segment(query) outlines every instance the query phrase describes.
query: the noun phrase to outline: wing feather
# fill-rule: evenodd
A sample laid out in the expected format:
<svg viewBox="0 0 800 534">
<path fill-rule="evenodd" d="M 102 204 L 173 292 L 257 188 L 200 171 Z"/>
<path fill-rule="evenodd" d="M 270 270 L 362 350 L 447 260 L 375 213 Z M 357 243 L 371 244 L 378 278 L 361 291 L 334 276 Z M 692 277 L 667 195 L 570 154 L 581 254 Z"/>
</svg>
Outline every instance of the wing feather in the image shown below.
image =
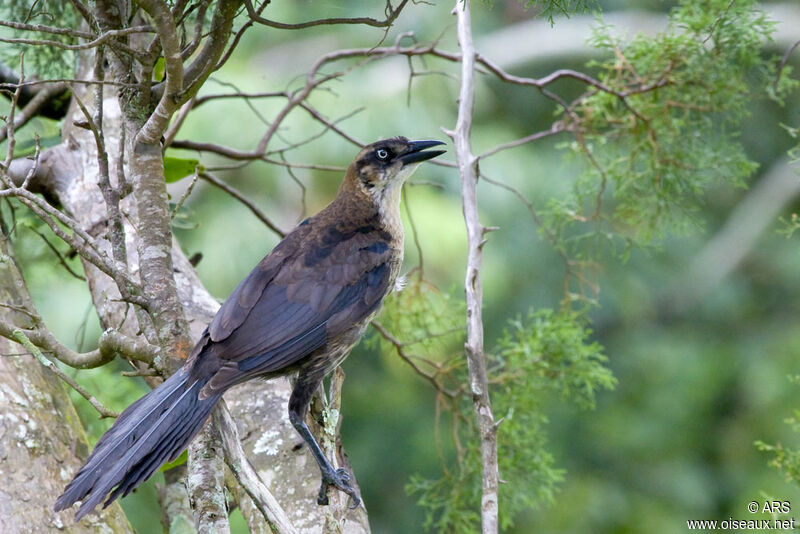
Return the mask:
<svg viewBox="0 0 800 534">
<path fill-rule="evenodd" d="M 206 387 L 206 394 L 224 389 L 255 375 L 279 371 L 292 365 L 356 323 L 365 319 L 378 307 L 393 283 L 394 263 L 399 261 L 399 254 L 388 244 L 386 233 L 373 228 L 368 232 L 363 225 L 357 231 L 332 233 L 341 240 L 336 242 L 326 233 L 320 241 L 301 243 L 301 239 L 296 239 L 295 244 L 273 252 L 238 286 L 208 328 L 212 342 L 204 350 L 214 353 L 223 363 Z M 278 258 L 271 259 L 278 252 Z"/>
</svg>

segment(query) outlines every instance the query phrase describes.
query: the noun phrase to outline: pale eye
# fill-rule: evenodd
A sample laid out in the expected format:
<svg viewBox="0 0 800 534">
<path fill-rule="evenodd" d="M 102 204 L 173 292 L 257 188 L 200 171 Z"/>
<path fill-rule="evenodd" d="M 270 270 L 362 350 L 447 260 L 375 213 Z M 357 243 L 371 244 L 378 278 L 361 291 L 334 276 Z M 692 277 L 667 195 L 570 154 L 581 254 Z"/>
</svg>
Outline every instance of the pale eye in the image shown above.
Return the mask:
<svg viewBox="0 0 800 534">
<path fill-rule="evenodd" d="M 389 152 L 385 149 L 380 149 L 376 150 L 376 155 L 380 160 L 384 160 L 388 159 L 389 155 Z"/>
</svg>

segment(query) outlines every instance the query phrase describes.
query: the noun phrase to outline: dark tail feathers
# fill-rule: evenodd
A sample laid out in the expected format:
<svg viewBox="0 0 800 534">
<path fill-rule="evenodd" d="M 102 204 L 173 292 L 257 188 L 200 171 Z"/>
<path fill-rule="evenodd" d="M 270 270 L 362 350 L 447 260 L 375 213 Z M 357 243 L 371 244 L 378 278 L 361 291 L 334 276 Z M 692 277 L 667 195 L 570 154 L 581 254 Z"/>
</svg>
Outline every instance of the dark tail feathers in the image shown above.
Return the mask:
<svg viewBox="0 0 800 534">
<path fill-rule="evenodd" d="M 101 437 L 89 458 L 56 502 L 55 510 L 59 511 L 67 508 L 79 500 L 83 501 L 75 517 L 76 521 L 94 509 L 115 486 L 104 507 L 109 505 L 119 496 L 125 496 L 153 474 L 162 464 L 177 457 L 201 428 L 219 399 L 218 395 L 199 400 L 198 395 L 204 384 L 202 380 L 189 383 L 189 371 L 181 369 L 155 389 L 127 408 L 117 419 L 111 428 Z"/>
</svg>

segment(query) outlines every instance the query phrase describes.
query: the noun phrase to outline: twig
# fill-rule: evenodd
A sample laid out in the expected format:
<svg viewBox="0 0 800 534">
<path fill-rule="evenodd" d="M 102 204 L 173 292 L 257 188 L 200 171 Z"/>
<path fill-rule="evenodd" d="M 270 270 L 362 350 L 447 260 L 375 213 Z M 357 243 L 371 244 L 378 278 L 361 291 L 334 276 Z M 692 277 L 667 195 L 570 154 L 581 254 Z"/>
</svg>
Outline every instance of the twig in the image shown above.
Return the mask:
<svg viewBox="0 0 800 534">
<path fill-rule="evenodd" d="M 286 167 L 315 170 L 337 172 L 342 172 L 347 169 L 340 166 L 294 163 L 272 159 L 262 153 L 255 151 L 246 152 L 227 147 L 222 145 L 211 143 L 196 142 L 187 140 L 174 140 L 171 147 L 202 152 L 208 152 L 220 155 L 233 160 L 242 161 L 248 161 L 259 160 L 268 163 Z"/>
<path fill-rule="evenodd" d="M 173 209 L 170 217 L 172 221 L 178 214 L 184 203 L 191 193 L 198 179 L 199 172 L 195 169 L 191 182 Z"/>
<path fill-rule="evenodd" d="M 204 104 L 213 100 L 238 98 L 249 99 L 266 98 L 283 97 L 288 98 L 291 96 L 285 91 L 274 91 L 270 92 L 264 92 L 252 93 L 240 92 L 206 95 L 196 97 L 193 102 L 193 110 Z"/>
<path fill-rule="evenodd" d="M 283 237 L 287 234 L 282 230 L 273 222 L 251 201 L 236 189 L 207 172 L 200 172 L 199 176 L 213 185 L 221 189 L 233 197 L 241 202 L 250 209 L 252 213 L 270 229 L 281 237 Z"/>
<path fill-rule="evenodd" d="M 27 350 L 44 366 L 65 382 L 88 401 L 98 412 L 101 418 L 112 417 L 116 417 L 120 414 L 103 406 L 101 402 L 92 395 L 71 377 L 65 373 L 42 353 L 20 329 L 15 329 L 10 337 L 22 345 Z"/>
<path fill-rule="evenodd" d="M 194 32 L 192 41 L 182 49 L 181 54 L 183 60 L 188 59 L 198 48 L 203 36 L 203 27 L 207 11 L 211 0 L 204 0 L 199 6 L 198 12 L 196 16 Z M 184 19 L 192 10 L 191 8 L 185 12 L 179 24 L 182 24 Z"/>
<path fill-rule="evenodd" d="M 448 389 L 436 379 L 437 374 L 430 374 L 421 369 L 406 352 L 404 348 L 405 344 L 392 335 L 380 322 L 373 320 L 370 325 L 387 341 L 393 345 L 398 356 L 409 365 L 415 372 L 433 385 L 437 391 L 451 398 L 456 397 L 456 392 Z"/>
<path fill-rule="evenodd" d="M 796 40 L 790 47 L 788 47 L 781 60 L 775 75 L 775 79 L 773 83 L 773 90 L 777 92 L 779 83 L 782 73 L 785 68 L 792 53 L 800 44 L 800 40 Z"/>
<path fill-rule="evenodd" d="M 79 273 L 75 272 L 65 259 L 58 249 L 40 232 L 35 228 L 29 225 L 29 229 L 40 237 L 45 243 L 48 247 L 56 256 L 59 262 L 67 271 L 71 276 L 80 280 L 86 281 L 85 277 Z"/>
<path fill-rule="evenodd" d="M 2 168 L 7 171 L 9 168 L 14 156 L 14 150 L 16 141 L 15 136 L 15 113 L 16 109 L 22 89 L 21 84 L 24 83 L 24 52 L 20 56 L 20 83 L 16 88 L 11 99 L 10 108 L 7 119 L 6 129 L 8 142 L 7 143 L 7 151 L 5 159 L 3 163 Z"/>
<path fill-rule="evenodd" d="M 188 115 L 196 106 L 196 98 L 194 96 L 181 106 L 175 118 L 169 125 L 164 135 L 164 138 L 162 152 L 166 152 L 166 150 L 171 144 Z"/>
<path fill-rule="evenodd" d="M 359 24 L 382 28 L 389 27 L 399 15 L 402 10 L 408 2 L 408 0 L 401 0 L 397 8 L 392 8 L 391 3 L 387 0 L 386 7 L 387 15 L 385 20 L 379 20 L 368 17 L 340 18 L 330 18 L 314 20 L 300 23 L 282 23 L 266 19 L 260 16 L 255 10 L 251 0 L 244 0 L 245 5 L 250 19 L 260 24 L 279 29 L 287 29 L 294 30 L 307 28 L 320 25 Z"/>
<path fill-rule="evenodd" d="M 424 278 L 424 257 L 422 247 L 419 238 L 419 233 L 411 211 L 410 204 L 408 197 L 407 189 L 404 184 L 402 190 L 403 204 L 407 217 L 409 225 L 411 229 L 414 245 L 417 251 L 419 263 L 416 269 L 418 269 L 418 275 L 420 279 Z"/>
<path fill-rule="evenodd" d="M 36 93 L 19 112 L 16 116 L 14 122 L 15 129 L 19 129 L 36 116 L 43 107 L 54 97 L 63 93 L 66 89 L 67 85 L 63 83 L 46 86 Z M 4 140 L 7 134 L 8 124 L 0 129 L 0 141 Z"/>
<path fill-rule="evenodd" d="M 44 39 L 12 38 L 0 37 L 0 42 L 12 44 L 22 44 L 38 46 L 50 46 L 66 50 L 74 51 L 91 49 L 107 43 L 116 48 L 135 57 L 139 56 L 133 50 L 112 38 L 122 35 L 133 33 L 140 33 L 153 31 L 150 27 L 145 26 L 126 29 L 123 34 L 122 30 L 112 30 L 97 37 L 91 41 L 86 43 L 73 45 L 59 41 Z"/>
<path fill-rule="evenodd" d="M 486 151 L 478 156 L 478 159 L 484 159 L 501 151 L 516 147 L 524 144 L 567 131 L 567 130 L 563 122 L 557 122 L 552 125 L 550 129 L 541 131 L 509 142 L 498 145 L 493 148 Z"/>
</svg>

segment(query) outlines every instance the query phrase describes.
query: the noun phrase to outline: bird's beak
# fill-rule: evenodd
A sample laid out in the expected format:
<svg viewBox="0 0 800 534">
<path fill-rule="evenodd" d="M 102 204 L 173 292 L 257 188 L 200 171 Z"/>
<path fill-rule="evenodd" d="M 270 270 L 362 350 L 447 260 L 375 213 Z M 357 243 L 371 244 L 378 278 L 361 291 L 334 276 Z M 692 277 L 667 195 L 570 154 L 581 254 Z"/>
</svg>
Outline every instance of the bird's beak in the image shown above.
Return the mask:
<svg viewBox="0 0 800 534">
<path fill-rule="evenodd" d="M 446 152 L 443 150 L 437 150 L 426 152 L 422 151 L 431 147 L 446 144 L 436 140 L 423 140 L 421 141 L 412 141 L 408 143 L 408 151 L 399 158 L 402 161 L 403 165 L 407 165 L 424 161 L 438 156 Z"/>
</svg>

